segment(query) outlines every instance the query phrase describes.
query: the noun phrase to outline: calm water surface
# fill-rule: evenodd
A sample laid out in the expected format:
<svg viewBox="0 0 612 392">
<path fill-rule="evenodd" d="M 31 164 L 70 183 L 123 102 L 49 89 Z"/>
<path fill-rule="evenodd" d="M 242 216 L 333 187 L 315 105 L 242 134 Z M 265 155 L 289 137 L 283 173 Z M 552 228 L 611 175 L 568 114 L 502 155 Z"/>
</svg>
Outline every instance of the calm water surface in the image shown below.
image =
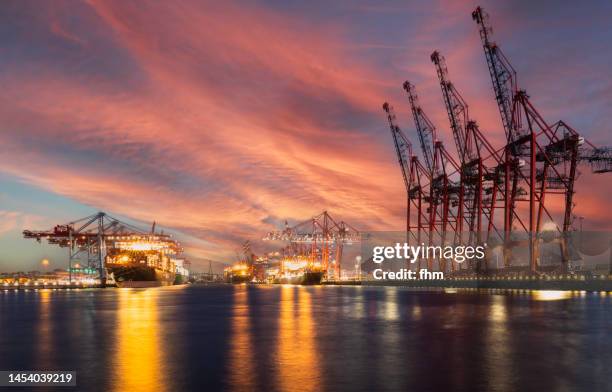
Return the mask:
<svg viewBox="0 0 612 392">
<path fill-rule="evenodd" d="M 551 391 L 612 390 L 612 296 L 547 292 L 503 294 L 470 291 L 448 292 L 418 291 L 389 287 L 206 286 L 186 286 L 152 289 L 119 289 L 64 291 L 58 290 L 0 291 L 0 370 L 76 370 L 79 390 L 154 391 L 212 390 L 263 391 L 389 390 L 414 391 L 438 390 L 503 391 L 528 390 Z"/>
</svg>

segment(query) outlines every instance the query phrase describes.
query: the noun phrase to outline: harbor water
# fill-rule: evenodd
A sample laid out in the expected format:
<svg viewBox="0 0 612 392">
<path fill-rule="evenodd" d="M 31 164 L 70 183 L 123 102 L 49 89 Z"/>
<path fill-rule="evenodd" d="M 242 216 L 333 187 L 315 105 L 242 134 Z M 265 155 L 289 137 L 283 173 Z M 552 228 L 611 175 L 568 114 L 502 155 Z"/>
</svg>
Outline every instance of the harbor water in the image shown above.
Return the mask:
<svg viewBox="0 0 612 392">
<path fill-rule="evenodd" d="M 268 391 L 380 391 L 419 391 L 612 390 L 612 294 L 600 293 L 535 291 L 419 290 L 397 287 L 338 286 L 193 285 L 143 289 L 0 290 L 0 370 L 76 370 L 79 391 L 183 391 L 187 390 Z"/>
</svg>

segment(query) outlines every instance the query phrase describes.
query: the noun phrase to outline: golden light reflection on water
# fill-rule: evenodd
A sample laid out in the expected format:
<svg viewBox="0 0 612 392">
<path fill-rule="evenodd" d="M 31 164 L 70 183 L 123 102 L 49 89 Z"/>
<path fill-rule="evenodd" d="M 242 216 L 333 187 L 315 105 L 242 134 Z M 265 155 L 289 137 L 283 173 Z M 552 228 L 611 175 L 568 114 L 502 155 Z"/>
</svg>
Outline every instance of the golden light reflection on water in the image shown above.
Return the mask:
<svg viewBox="0 0 612 392">
<path fill-rule="evenodd" d="M 532 298 L 537 301 L 548 301 L 563 300 L 572 298 L 573 294 L 571 291 L 564 291 L 542 290 L 532 291 Z"/>
<path fill-rule="evenodd" d="M 39 307 L 39 319 L 37 325 L 38 341 L 36 346 L 38 351 L 37 359 L 38 361 L 37 368 L 42 369 L 50 369 L 53 365 L 51 356 L 52 352 L 52 345 L 53 345 L 51 329 L 52 328 L 50 307 L 51 303 L 51 289 L 40 289 L 42 290 L 37 290 Z"/>
<path fill-rule="evenodd" d="M 512 368 L 510 338 L 507 323 L 508 319 L 506 297 L 494 294 L 489 308 L 487 332 L 485 337 L 486 341 L 484 346 L 486 351 L 488 366 L 484 367 L 489 374 L 490 383 L 500 391 L 511 390 L 510 368 Z"/>
<path fill-rule="evenodd" d="M 493 302 L 490 308 L 489 318 L 491 322 L 498 323 L 505 323 L 507 319 L 507 311 L 505 302 L 505 297 L 496 295 L 492 297 Z"/>
<path fill-rule="evenodd" d="M 350 314 L 351 315 L 356 318 L 361 319 L 365 317 L 365 313 L 364 298 L 363 292 L 361 289 L 357 291 L 357 294 L 355 298 L 355 301 L 351 310 L 349 310 Z"/>
<path fill-rule="evenodd" d="M 398 292 L 396 287 L 385 287 L 385 291 L 384 312 L 381 317 L 386 320 L 391 321 L 399 319 L 399 308 L 397 300 L 397 296 Z"/>
<path fill-rule="evenodd" d="M 321 379 L 320 360 L 316 345 L 316 331 L 312 316 L 312 302 L 311 295 L 305 287 L 281 287 L 281 296 L 279 322 L 279 329 L 277 355 L 278 383 L 280 390 L 321 391 Z M 294 296 L 297 291 L 297 303 L 294 300 Z"/>
<path fill-rule="evenodd" d="M 166 374 L 164 353 L 159 336 L 161 329 L 158 317 L 158 305 L 159 289 L 118 289 L 119 294 L 116 336 L 117 347 L 114 360 L 114 391 L 164 391 L 168 389 L 164 378 Z"/>
<path fill-rule="evenodd" d="M 231 327 L 230 372 L 229 382 L 232 390 L 239 391 L 250 391 L 255 389 L 255 384 L 253 378 L 255 371 L 254 367 L 253 350 L 250 333 L 250 321 L 248 299 L 248 289 L 244 286 L 234 286 L 234 300 Z"/>
<path fill-rule="evenodd" d="M 411 313 L 412 314 L 412 318 L 416 321 L 418 321 L 420 320 L 422 315 L 422 311 L 420 305 L 416 304 L 414 305 L 413 305 Z"/>
</svg>

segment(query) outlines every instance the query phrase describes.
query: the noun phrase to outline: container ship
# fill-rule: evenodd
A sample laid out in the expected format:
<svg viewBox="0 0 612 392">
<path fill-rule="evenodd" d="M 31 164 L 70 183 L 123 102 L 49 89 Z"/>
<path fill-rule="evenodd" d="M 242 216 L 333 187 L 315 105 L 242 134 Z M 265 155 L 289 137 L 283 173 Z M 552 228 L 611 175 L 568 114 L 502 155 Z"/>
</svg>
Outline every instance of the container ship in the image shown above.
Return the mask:
<svg viewBox="0 0 612 392">
<path fill-rule="evenodd" d="M 307 285 L 320 285 L 325 273 L 320 263 L 311 261 L 308 257 L 296 256 L 297 257 L 283 258 L 280 263 L 280 270 L 276 280 L 279 283 L 285 283 Z"/>
<path fill-rule="evenodd" d="M 235 264 L 230 267 L 225 268 L 224 273 L 224 278 L 227 283 L 247 283 L 252 281 L 254 276 L 253 273 L 253 268 L 245 262 L 242 261 Z"/>
<path fill-rule="evenodd" d="M 308 285 L 320 285 L 324 275 L 323 271 L 314 271 L 300 271 L 296 273 L 286 273 L 278 277 L 273 283 L 285 284 Z"/>
<path fill-rule="evenodd" d="M 171 259 L 158 250 L 132 250 L 130 251 L 112 251 L 106 258 L 106 267 L 107 273 L 115 282 L 118 287 L 131 287 L 135 288 L 152 287 L 171 285 L 175 283 L 177 275 L 175 266 Z"/>
<path fill-rule="evenodd" d="M 321 284 L 325 272 L 318 266 L 301 264 L 298 268 L 289 262 L 280 262 L 283 267 L 282 274 L 279 267 L 271 268 L 257 268 L 262 264 L 257 262 L 251 265 L 243 261 L 241 261 L 223 270 L 226 283 L 250 283 L 248 282 L 263 283 L 298 284 L 305 285 L 314 285 Z"/>
<path fill-rule="evenodd" d="M 70 248 L 70 263 L 69 270 L 73 269 L 72 262 L 77 252 L 86 259 L 77 259 L 98 271 L 99 286 L 114 285 L 121 287 L 150 287 L 181 283 L 189 274 L 187 260 L 177 258 L 183 251 L 179 242 L 173 239 L 171 235 L 156 231 L 156 225 L 154 221 L 150 231 L 143 230 L 129 223 L 123 222 L 103 212 L 98 213 L 64 224 L 56 225 L 52 230 L 23 230 L 24 237 L 34 239 L 39 242 L 45 239 L 50 244 L 65 248 Z"/>
<path fill-rule="evenodd" d="M 317 285 L 321 283 L 325 276 L 325 271 L 320 262 L 314 261 L 309 257 L 300 255 L 286 257 L 278 252 L 274 253 L 270 253 L 261 257 L 256 257 L 252 254 L 228 267 L 224 269 L 224 275 L 226 283 L 245 283 L 247 282 L 258 283 L 291 284 L 310 285 Z"/>
</svg>

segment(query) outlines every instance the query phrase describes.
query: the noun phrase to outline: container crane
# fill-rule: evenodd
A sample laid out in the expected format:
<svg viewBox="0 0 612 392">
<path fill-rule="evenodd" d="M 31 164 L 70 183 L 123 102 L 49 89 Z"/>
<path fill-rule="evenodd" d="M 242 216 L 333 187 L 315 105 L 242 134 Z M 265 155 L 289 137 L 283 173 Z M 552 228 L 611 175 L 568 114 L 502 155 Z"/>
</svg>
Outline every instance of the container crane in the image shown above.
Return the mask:
<svg viewBox="0 0 612 392">
<path fill-rule="evenodd" d="M 544 213 L 553 220 L 545 204 L 546 194 L 557 194 L 565 196 L 565 204 L 561 234 L 564 239 L 571 226 L 574 189 L 578 162 L 587 161 L 596 173 L 611 171 L 612 161 L 607 149 L 585 148 L 584 139 L 574 130 L 561 121 L 551 127 L 542 117 L 531 102 L 526 92 L 518 88 L 516 72 L 497 44 L 492 41 L 492 29 L 488 22 L 488 15 L 478 6 L 472 13 L 473 20 L 477 23 L 496 99 L 507 138 L 504 178 L 505 200 L 504 229 L 506 240 L 513 229 L 513 220 L 517 220 L 527 234 L 530 242 L 530 270 L 536 272 L 538 265 L 538 254 L 537 243 Z M 516 209 L 516 201 L 525 201 L 529 203 L 528 218 L 521 218 Z M 567 271 L 568 258 L 567 248 L 562 239 L 563 267 Z M 580 157 L 581 149 L 585 151 L 584 158 Z"/>
<path fill-rule="evenodd" d="M 410 105 L 420 142 L 423 155 L 430 175 L 429 196 L 428 200 L 429 204 L 429 244 L 434 245 L 434 232 L 438 235 L 442 245 L 446 244 L 447 231 L 452 230 L 455 234 L 454 242 L 457 243 L 460 237 L 460 228 L 462 223 L 464 202 L 460 184 L 450 178 L 450 175 L 460 170 L 459 166 L 445 148 L 442 142 L 436 139 L 436 129 L 419 104 L 414 85 L 407 81 L 402 85 L 408 95 Z M 440 258 L 438 262 L 443 270 L 445 269 L 445 262 Z M 428 262 L 428 269 L 433 267 L 431 258 Z M 454 269 L 454 264 L 450 265 Z"/>
<path fill-rule="evenodd" d="M 341 277 L 341 262 L 344 244 L 345 245 L 361 241 L 360 233 L 350 225 L 343 221 L 335 221 L 327 211 L 323 211 L 322 213 L 292 227 L 286 226 L 283 230 L 270 232 L 262 239 L 269 241 L 273 240 L 286 241 L 292 243 L 299 243 L 310 244 L 312 248 L 310 254 L 313 259 L 311 263 L 315 262 L 314 257 L 320 253 L 321 259 L 321 264 L 327 275 L 328 280 L 331 276 L 338 281 Z M 333 265 L 329 262 L 332 251 L 336 251 Z"/>
<path fill-rule="evenodd" d="M 395 148 L 407 193 L 407 205 L 406 226 L 407 238 L 408 244 L 415 240 L 417 244 L 421 244 L 421 234 L 423 230 L 429 227 L 429 218 L 425 211 L 423 204 L 428 196 L 428 192 L 422 183 L 426 182 L 428 185 L 431 181 L 430 172 L 425 168 L 418 158 L 413 152 L 411 142 L 397 124 L 396 116 L 391 105 L 386 102 L 383 105 L 383 109 L 386 113 Z M 416 226 L 412 225 L 412 207 L 416 212 Z M 421 268 L 420 261 L 417 267 Z"/>
<path fill-rule="evenodd" d="M 494 213 L 500 189 L 500 169 L 503 169 L 503 158 L 493 147 L 480 130 L 477 123 L 470 116 L 467 104 L 448 76 L 448 70 L 445 59 L 438 51 L 434 51 L 430 57 L 435 66 L 439 81 L 443 98 L 461 165 L 460 172 L 460 192 L 466 203 L 465 219 L 469 230 L 469 244 L 478 245 L 483 244 L 484 219 L 488 219 L 486 234 L 487 241 L 493 229 L 499 234 L 494 222 Z M 487 166 L 485 160 L 491 161 Z"/>
</svg>

